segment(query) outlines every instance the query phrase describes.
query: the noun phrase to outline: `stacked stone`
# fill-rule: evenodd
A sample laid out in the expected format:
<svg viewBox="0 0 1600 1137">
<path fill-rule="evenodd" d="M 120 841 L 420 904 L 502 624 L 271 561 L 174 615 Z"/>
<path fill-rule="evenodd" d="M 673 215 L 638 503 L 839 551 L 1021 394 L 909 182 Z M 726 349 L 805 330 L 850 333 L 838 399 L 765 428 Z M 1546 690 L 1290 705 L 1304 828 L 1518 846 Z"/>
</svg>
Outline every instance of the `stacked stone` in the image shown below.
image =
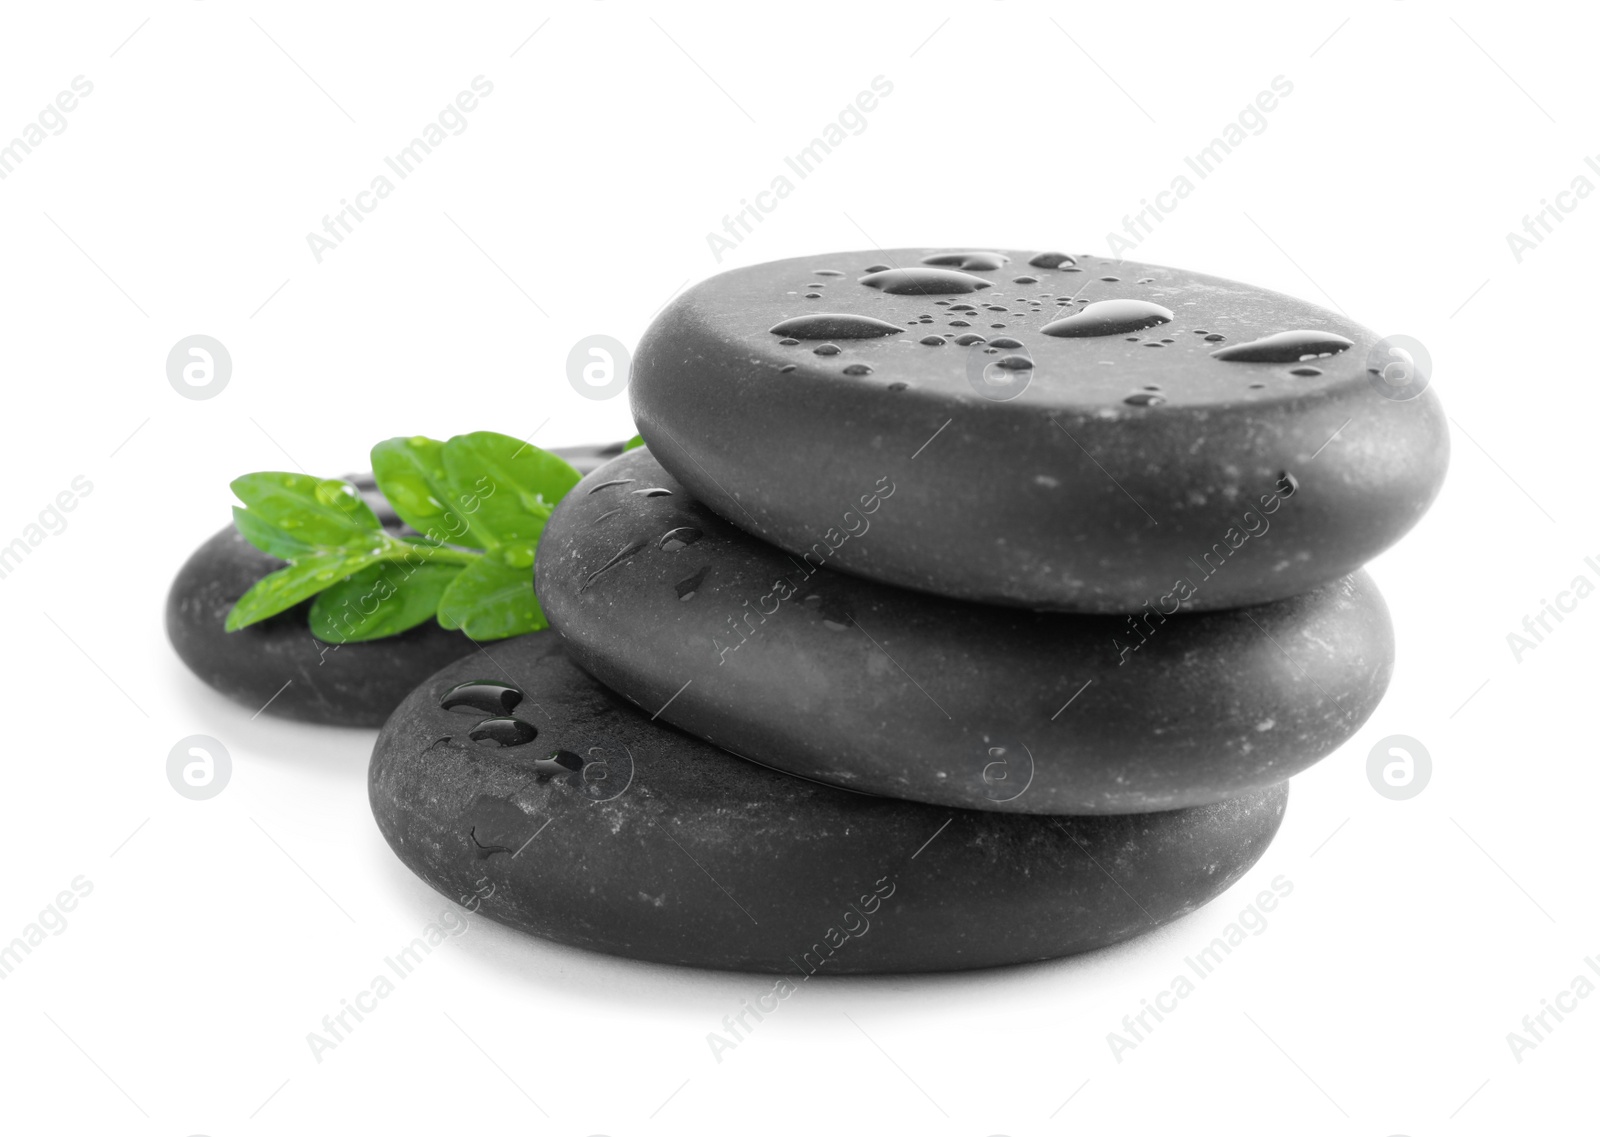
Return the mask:
<svg viewBox="0 0 1600 1137">
<path fill-rule="evenodd" d="M 799 258 L 722 273 L 673 301 L 645 334 L 633 363 L 633 414 L 646 444 L 589 473 L 555 511 L 541 539 L 534 582 L 552 632 L 505 642 L 440 672 L 403 703 L 380 736 L 370 776 L 374 809 L 386 837 L 415 872 L 495 918 L 562 942 L 649 960 L 795 974 L 944 970 L 1044 959 L 1117 942 L 1194 910 L 1245 874 L 1277 832 L 1291 777 L 1345 743 L 1378 705 L 1393 669 L 1393 635 L 1384 602 L 1361 566 L 1405 533 L 1436 496 L 1448 460 L 1445 421 L 1434 393 L 1370 358 L 1379 338 L 1342 316 L 1282 295 L 1187 271 L 1062 254 L 918 249 Z M 447 744 L 468 731 L 510 743 L 496 750 Z"/>
</svg>

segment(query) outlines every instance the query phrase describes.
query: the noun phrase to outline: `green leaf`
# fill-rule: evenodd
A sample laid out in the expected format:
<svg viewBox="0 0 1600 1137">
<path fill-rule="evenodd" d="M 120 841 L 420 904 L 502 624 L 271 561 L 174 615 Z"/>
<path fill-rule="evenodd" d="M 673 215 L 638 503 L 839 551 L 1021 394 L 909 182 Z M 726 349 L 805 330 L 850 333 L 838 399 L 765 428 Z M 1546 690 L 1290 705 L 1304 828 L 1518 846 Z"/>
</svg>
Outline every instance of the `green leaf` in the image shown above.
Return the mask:
<svg viewBox="0 0 1600 1137">
<path fill-rule="evenodd" d="M 287 562 L 315 552 L 316 547 L 305 542 L 295 535 L 265 521 L 248 509 L 235 506 L 233 512 L 236 530 L 257 549 Z"/>
<path fill-rule="evenodd" d="M 463 571 L 459 565 L 429 564 L 409 566 L 390 561 L 373 564 L 328 587 L 315 598 L 310 614 L 311 634 L 326 643 L 360 642 L 398 634 L 431 619 L 450 583 Z"/>
<path fill-rule="evenodd" d="M 499 552 L 491 552 L 460 572 L 439 600 L 439 622 L 444 628 L 459 629 L 475 640 L 500 639 L 541 629 L 548 626 L 534 592 L 531 565 L 531 546 L 525 545 L 508 551 L 513 561 L 526 563 L 507 563 Z"/>
<path fill-rule="evenodd" d="M 391 438 L 377 444 L 371 451 L 373 473 L 379 489 L 405 523 L 434 542 L 483 547 L 483 539 L 474 535 L 464 519 L 452 507 L 455 503 L 443 457 L 444 443 L 421 436 Z"/>
<path fill-rule="evenodd" d="M 536 542 L 555 504 L 581 479 L 578 471 L 561 458 L 509 436 L 485 431 L 452 437 L 443 447 L 443 460 L 455 504 L 475 535 L 480 535 L 488 547 Z"/>
<path fill-rule="evenodd" d="M 368 547 L 374 532 L 382 536 L 381 523 L 353 486 L 339 479 L 320 479 L 304 474 L 277 472 L 259 472 L 245 475 L 231 482 L 231 488 L 257 518 L 307 545 L 323 550 Z"/>
<path fill-rule="evenodd" d="M 623 445 L 623 453 L 645 445 L 644 441 L 641 435 L 636 435 Z"/>
<path fill-rule="evenodd" d="M 345 577 L 373 563 L 378 557 L 369 550 L 356 552 L 319 553 L 304 558 L 259 580 L 235 604 L 225 620 L 225 631 L 235 631 L 293 607 Z"/>
</svg>

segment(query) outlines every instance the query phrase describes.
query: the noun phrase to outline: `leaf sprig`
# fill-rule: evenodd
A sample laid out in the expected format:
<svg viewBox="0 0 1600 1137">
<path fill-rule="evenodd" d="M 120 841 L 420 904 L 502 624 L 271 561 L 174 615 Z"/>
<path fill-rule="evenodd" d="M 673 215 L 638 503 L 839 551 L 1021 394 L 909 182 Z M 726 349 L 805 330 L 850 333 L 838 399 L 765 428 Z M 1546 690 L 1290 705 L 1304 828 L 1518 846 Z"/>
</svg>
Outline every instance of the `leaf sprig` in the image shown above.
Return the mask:
<svg viewBox="0 0 1600 1137">
<path fill-rule="evenodd" d="M 258 581 L 236 603 L 225 620 L 228 632 L 244 628 L 315 597 L 310 612 L 311 634 L 327 643 L 359 642 L 398 634 L 436 615 L 440 625 L 479 640 L 506 638 L 548 626 L 534 594 L 532 568 L 538 540 L 556 503 L 581 479 L 578 471 L 561 458 L 506 435 L 486 431 L 454 436 L 444 443 L 421 436 L 389 439 L 372 448 L 371 459 L 376 485 L 414 536 L 389 533 L 351 483 L 296 473 L 260 472 L 237 478 L 230 486 L 245 506 L 233 509 L 236 528 L 255 547 L 290 564 Z"/>
</svg>

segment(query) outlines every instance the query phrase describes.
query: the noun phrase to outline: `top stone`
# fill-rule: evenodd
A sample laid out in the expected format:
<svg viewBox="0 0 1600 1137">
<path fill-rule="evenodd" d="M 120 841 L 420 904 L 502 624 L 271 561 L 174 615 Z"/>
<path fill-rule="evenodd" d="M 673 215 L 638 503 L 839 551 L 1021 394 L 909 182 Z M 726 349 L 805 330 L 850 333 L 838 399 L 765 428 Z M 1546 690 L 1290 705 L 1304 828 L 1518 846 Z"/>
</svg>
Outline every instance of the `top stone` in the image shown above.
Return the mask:
<svg viewBox="0 0 1600 1137">
<path fill-rule="evenodd" d="M 1345 576 L 1394 542 L 1418 520 L 1439 490 L 1449 456 L 1444 414 L 1425 382 L 1397 385 L 1379 336 L 1338 314 L 1271 291 L 1183 270 L 1084 256 L 1013 250 L 900 249 L 803 257 L 733 270 L 704 281 L 671 303 L 644 334 L 634 360 L 631 385 L 635 421 L 655 457 L 699 499 L 730 522 L 796 555 L 823 555 L 831 568 L 940 595 L 1030 608 L 1097 613 L 1137 611 L 1145 604 L 1203 610 L 1269 602 Z M 857 505 L 883 478 L 901 488 L 860 541 L 842 536 L 862 527 Z M 1230 567 L 1187 596 L 1173 591 L 1206 555 Z M 1261 507 L 1274 508 L 1270 537 L 1236 559 L 1242 533 L 1263 527 Z"/>
</svg>

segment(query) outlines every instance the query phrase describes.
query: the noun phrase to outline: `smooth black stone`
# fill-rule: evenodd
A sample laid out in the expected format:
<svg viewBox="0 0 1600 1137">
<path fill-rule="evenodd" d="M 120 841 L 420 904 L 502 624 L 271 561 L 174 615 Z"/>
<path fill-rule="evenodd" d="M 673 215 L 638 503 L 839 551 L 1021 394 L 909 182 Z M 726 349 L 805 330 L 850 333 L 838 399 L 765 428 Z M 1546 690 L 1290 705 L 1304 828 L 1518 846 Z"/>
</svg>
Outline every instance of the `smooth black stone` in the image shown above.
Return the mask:
<svg viewBox="0 0 1600 1137">
<path fill-rule="evenodd" d="M 1091 818 L 1044 818 L 955 810 L 847 792 L 751 764 L 649 718 L 579 671 L 548 631 L 488 645 L 489 659 L 462 660 L 424 682 L 396 711 L 378 737 L 369 772 L 369 796 L 378 828 L 400 859 L 433 888 L 472 911 L 560 943 L 647 961 L 788 975 L 797 986 L 812 974 L 943 971 L 1048 959 L 1112 944 L 1169 922 L 1220 894 L 1258 859 L 1278 828 L 1288 793 L 1284 785 L 1216 805 L 1172 812 Z M 441 695 L 488 666 L 528 694 L 519 712 L 538 728 L 536 743 L 489 750 L 467 741 L 460 716 L 439 707 Z"/>
<path fill-rule="evenodd" d="M 286 563 L 259 551 L 229 526 L 201 545 L 178 572 L 167 598 L 166 623 L 169 639 L 182 662 L 205 683 L 254 711 L 306 722 L 365 727 L 378 727 L 415 685 L 446 664 L 476 650 L 472 641 L 459 632 L 442 629 L 432 620 L 398 635 L 373 641 L 330 645 L 314 638 L 307 623 L 311 600 L 259 623 L 234 632 L 224 631 L 226 614 L 249 586 Z M 369 499 L 370 503 L 392 516 L 386 503 Z"/>
<path fill-rule="evenodd" d="M 1275 515 L 1268 547 L 1231 567 L 1187 604 L 1195 610 L 1227 608 L 1291 596 L 1350 574 L 1398 539 L 1421 517 L 1442 484 L 1450 449 L 1446 418 L 1432 389 L 1409 401 L 1387 400 L 1369 384 L 1368 353 L 1380 337 L 1335 312 L 1264 289 L 1179 269 L 1085 257 L 1071 271 L 1041 267 L 1037 285 L 1009 284 L 1007 270 L 962 270 L 997 284 L 966 299 L 1010 308 L 991 315 L 1033 363 L 1026 389 L 1007 402 L 986 398 L 975 388 L 992 356 L 983 345 L 927 347 L 916 334 L 840 342 L 838 354 L 817 356 L 808 344 L 786 347 L 767 329 L 807 311 L 799 292 L 817 265 L 887 261 L 906 268 L 947 250 L 907 249 L 798 258 L 731 270 L 700 283 L 671 302 L 641 338 L 630 375 L 636 425 L 663 465 L 717 514 L 798 556 L 824 537 L 884 476 L 903 488 L 873 521 L 873 536 L 839 549 L 833 568 L 946 596 L 1031 608 L 1107 613 L 1134 611 L 1167 592 L 1189 562 L 1240 526 L 1286 470 L 1299 480 L 1302 492 Z M 1355 342 L 1344 352 L 1311 361 L 1320 375 L 1292 375 L 1299 363 L 1229 362 L 1212 357 L 1216 349 L 1297 328 L 1335 332 Z M 1063 299 L 1150 301 L 1174 312 L 1174 321 L 1123 335 L 1062 338 L 1040 329 L 1085 307 Z M 877 318 L 909 329 L 924 313 L 942 313 L 923 332 L 946 334 L 953 324 L 931 299 L 840 281 L 828 289 L 830 311 Z M 1030 263 L 1033 253 L 1010 251 L 1011 264 Z"/>
<path fill-rule="evenodd" d="M 647 711 L 743 756 L 807 777 L 890 796 L 967 808 L 1036 813 L 1117 813 L 1176 808 L 1233 797 L 1285 780 L 1345 742 L 1371 714 L 1386 689 L 1393 665 L 1393 636 L 1386 605 L 1364 572 L 1290 599 L 1242 610 L 1149 617 L 1142 638 L 1125 617 L 1050 614 L 943 599 L 830 571 L 760 541 L 705 508 L 645 450 L 633 451 L 586 478 L 561 503 L 546 526 L 537 555 L 536 584 L 542 608 L 578 664 Z M 868 517 L 871 521 L 894 508 L 901 486 Z M 672 491 L 653 498 L 629 491 L 640 485 Z M 998 768 L 991 747 L 1009 748 Z"/>
</svg>

